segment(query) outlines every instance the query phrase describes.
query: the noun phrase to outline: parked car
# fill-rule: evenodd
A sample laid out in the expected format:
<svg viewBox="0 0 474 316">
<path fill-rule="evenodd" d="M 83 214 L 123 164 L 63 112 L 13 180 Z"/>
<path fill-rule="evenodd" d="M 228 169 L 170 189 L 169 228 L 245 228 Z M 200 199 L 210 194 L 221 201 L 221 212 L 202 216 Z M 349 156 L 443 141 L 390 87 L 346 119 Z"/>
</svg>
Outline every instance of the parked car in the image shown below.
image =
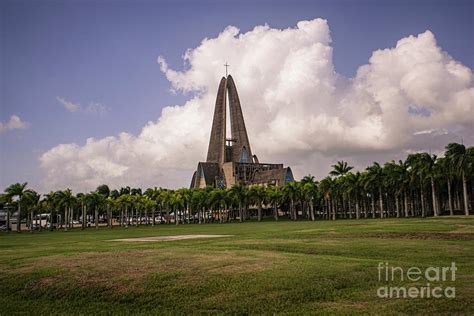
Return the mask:
<svg viewBox="0 0 474 316">
<path fill-rule="evenodd" d="M 0 231 L 8 231 L 6 230 L 11 231 L 11 226 L 10 228 L 9 226 L 7 230 L 7 226 L 6 224 L 0 226 Z"/>
<path fill-rule="evenodd" d="M 156 217 L 155 218 L 155 223 L 164 224 L 166 221 L 164 217 L 158 216 Z"/>
<path fill-rule="evenodd" d="M 31 229 L 34 230 L 39 230 L 41 228 L 39 224 L 31 224 Z"/>
<path fill-rule="evenodd" d="M 46 225 L 44 225 L 44 228 L 47 229 L 51 229 L 51 228 L 55 229 L 59 226 L 58 225 L 57 223 L 49 223 Z"/>
</svg>

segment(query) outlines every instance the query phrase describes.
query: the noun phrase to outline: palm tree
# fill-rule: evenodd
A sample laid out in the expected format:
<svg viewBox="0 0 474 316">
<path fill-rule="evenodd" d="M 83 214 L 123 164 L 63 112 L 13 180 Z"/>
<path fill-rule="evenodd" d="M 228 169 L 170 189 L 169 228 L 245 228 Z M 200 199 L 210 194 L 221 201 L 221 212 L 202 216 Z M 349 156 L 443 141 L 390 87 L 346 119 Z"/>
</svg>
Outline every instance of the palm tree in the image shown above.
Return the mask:
<svg viewBox="0 0 474 316">
<path fill-rule="evenodd" d="M 81 205 L 81 230 L 84 230 L 86 227 L 86 222 L 87 204 L 88 195 L 83 193 L 79 193 L 77 194 L 76 195 L 76 199 Z"/>
<path fill-rule="evenodd" d="M 342 161 L 338 161 L 335 165 L 332 165 L 333 170 L 328 173 L 332 176 L 336 177 L 340 176 L 343 176 L 353 169 L 353 166 L 348 166 L 348 163 L 344 161 L 340 160 Z"/>
<path fill-rule="evenodd" d="M 267 193 L 268 201 L 272 204 L 274 213 L 274 217 L 277 222 L 278 219 L 278 205 L 281 201 L 282 197 L 282 193 L 279 187 L 273 184 L 267 187 Z"/>
<path fill-rule="evenodd" d="M 436 192 L 435 182 L 435 178 L 439 173 L 439 169 L 437 163 L 436 165 L 437 160 L 437 156 L 435 155 L 429 155 L 426 157 L 426 161 L 425 168 L 427 176 L 430 178 L 431 186 L 432 200 L 432 204 L 434 216 L 438 216 L 440 212 L 438 206 Z"/>
<path fill-rule="evenodd" d="M 106 197 L 108 197 L 110 194 L 110 189 L 107 184 L 102 184 L 96 188 L 96 192 Z"/>
<path fill-rule="evenodd" d="M 106 201 L 110 194 L 110 189 L 107 184 L 102 184 L 96 188 L 96 192 L 101 195 L 101 198 L 99 198 L 101 207 L 104 203 L 107 208 L 107 218 L 109 215 L 109 206 Z M 98 210 L 96 207 L 97 218 L 95 219 L 96 229 L 98 229 Z"/>
<path fill-rule="evenodd" d="M 467 177 L 470 178 L 471 188 L 471 210 L 474 210 L 474 146 L 472 146 L 467 148 L 466 147 L 467 162 L 466 175 L 471 175 Z"/>
<path fill-rule="evenodd" d="M 322 180 L 321 180 L 320 184 L 318 188 L 320 192 L 320 194 L 323 199 L 323 203 L 325 204 L 326 212 L 326 216 L 328 220 L 331 219 L 335 221 L 336 217 L 333 200 L 333 192 L 335 185 L 335 180 L 328 176 Z"/>
<path fill-rule="evenodd" d="M 112 229 L 113 227 L 113 211 L 116 207 L 117 208 L 118 203 L 116 199 L 111 195 L 105 199 L 105 201 L 107 212 L 107 225 L 109 229 Z"/>
<path fill-rule="evenodd" d="M 315 220 L 314 203 L 314 198 L 317 194 L 317 182 L 315 181 L 315 177 L 311 175 L 307 175 L 301 180 L 303 195 L 306 202 L 309 206 L 310 210 L 310 218 L 313 222 Z"/>
<path fill-rule="evenodd" d="M 292 220 L 297 220 L 297 215 L 296 211 L 295 202 L 299 200 L 301 195 L 301 191 L 299 187 L 299 183 L 295 181 L 291 181 L 293 182 L 287 182 L 283 187 L 282 191 L 284 199 L 289 201 L 290 203 L 290 215 Z"/>
<path fill-rule="evenodd" d="M 103 205 L 105 201 L 105 196 L 97 192 L 91 192 L 89 195 L 89 205 L 93 210 L 94 208 L 94 217 L 95 227 L 97 231 L 99 228 L 99 210 Z"/>
<path fill-rule="evenodd" d="M 171 199 L 172 201 L 172 191 L 167 189 L 165 189 L 160 192 L 159 197 L 163 209 L 164 208 L 166 211 L 166 223 L 169 224 L 170 224 L 170 210 L 172 206 Z"/>
<path fill-rule="evenodd" d="M 154 226 L 156 221 L 156 207 L 159 207 L 161 201 L 160 200 L 160 194 L 162 189 L 161 188 L 159 189 L 156 187 L 152 188 L 148 188 L 145 192 L 144 195 L 146 196 L 153 201 L 154 201 L 154 206 L 152 210 L 152 226 Z"/>
<path fill-rule="evenodd" d="M 244 221 L 243 207 L 245 202 L 246 202 L 247 196 L 247 189 L 244 183 L 240 182 L 236 184 L 230 189 L 231 193 L 230 194 L 234 197 L 238 204 L 239 210 L 239 221 L 242 222 Z"/>
<path fill-rule="evenodd" d="M 21 209 L 22 199 L 25 189 L 27 185 L 27 182 L 23 183 L 19 183 L 13 184 L 8 187 L 5 189 L 5 193 L 11 198 L 16 197 L 18 197 L 18 209 L 17 222 L 17 226 L 16 228 L 17 232 L 21 232 Z"/>
<path fill-rule="evenodd" d="M 183 200 L 184 205 L 183 212 L 182 216 L 183 214 L 184 219 L 182 219 L 182 223 L 189 223 L 190 216 L 189 215 L 189 203 L 191 198 L 191 194 L 190 189 L 186 188 L 182 188 L 178 190 Z"/>
<path fill-rule="evenodd" d="M 356 219 L 360 219 L 360 214 L 359 199 L 362 188 L 361 177 L 361 173 L 359 172 L 354 173 L 348 173 L 346 176 L 347 181 L 348 185 L 349 188 L 348 193 L 353 196 L 355 200 L 356 210 Z"/>
<path fill-rule="evenodd" d="M 404 213 L 405 217 L 409 217 L 408 200 L 408 196 L 410 180 L 409 170 L 409 166 L 407 162 L 405 161 L 399 160 L 398 166 L 399 174 L 399 182 L 400 190 L 403 194 L 404 209 Z"/>
<path fill-rule="evenodd" d="M 176 191 L 172 193 L 171 201 L 171 205 L 175 215 L 175 225 L 179 225 L 180 218 L 180 214 L 184 213 L 185 201 L 183 196 L 180 191 Z"/>
<path fill-rule="evenodd" d="M 120 193 L 118 190 L 114 189 L 115 190 L 110 191 L 109 197 L 110 201 L 109 200 L 110 206 L 108 209 L 108 215 L 107 215 L 110 229 L 111 228 L 113 228 L 113 212 L 118 210 L 120 207 L 118 200 L 119 196 L 120 198 Z M 121 211 L 120 213 L 122 215 L 123 215 Z M 121 220 L 123 219 L 121 216 Z"/>
<path fill-rule="evenodd" d="M 58 194 L 58 196 L 60 200 L 60 205 L 64 207 L 64 230 L 68 232 L 68 227 L 70 226 L 73 209 L 74 206 L 76 202 L 76 199 L 71 190 L 69 188 L 64 191 Z"/>
<path fill-rule="evenodd" d="M 51 232 L 53 229 L 53 217 L 55 210 L 56 212 L 57 205 L 57 201 L 56 192 L 52 191 L 48 194 L 45 194 L 44 197 L 43 201 L 44 201 L 49 212 L 49 215 L 47 219 L 47 228 L 48 226 Z"/>
<path fill-rule="evenodd" d="M 448 206 L 450 214 L 450 216 L 454 216 L 454 211 L 452 193 L 452 184 L 454 176 L 454 174 L 452 168 L 452 163 L 448 157 L 443 157 L 438 159 L 438 166 L 446 181 L 448 196 Z"/>
<path fill-rule="evenodd" d="M 218 212 L 219 220 L 222 224 L 223 221 L 223 216 L 222 218 L 223 210 L 227 209 L 226 189 L 216 188 L 210 192 L 210 197 L 209 195 L 211 206 L 212 208 Z"/>
<path fill-rule="evenodd" d="M 346 205 L 345 200 L 346 192 L 348 189 L 344 178 L 353 168 L 353 166 L 348 166 L 347 162 L 341 160 L 334 165 L 332 165 L 333 170 L 329 174 L 337 178 L 337 182 L 336 184 L 338 188 L 338 193 L 341 193 L 342 199 L 342 205 L 344 216 L 345 217 L 347 213 Z M 349 214 L 350 218 L 352 216 L 351 209 L 351 204 L 349 196 L 348 206 Z"/>
<path fill-rule="evenodd" d="M 472 165 L 471 157 L 470 152 L 466 151 L 466 149 L 464 145 L 456 143 L 451 143 L 446 146 L 446 156 L 452 163 L 453 170 L 457 173 L 461 175 L 463 191 L 464 209 L 466 217 L 469 215 L 468 201 L 467 182 L 467 178 L 466 173 L 468 173 L 469 165 L 473 166 Z"/>
<path fill-rule="evenodd" d="M 368 172 L 368 181 L 374 186 L 378 188 L 379 197 L 380 211 L 380 217 L 383 218 L 384 216 L 383 197 L 382 190 L 384 174 L 383 169 L 378 162 L 373 162 L 372 166 L 367 167 L 366 169 Z"/>
<path fill-rule="evenodd" d="M 128 211 L 131 204 L 131 197 L 127 192 L 126 194 L 120 195 L 117 200 L 117 205 L 121 210 L 121 226 L 125 226 L 125 228 L 128 228 L 129 222 L 129 215 Z"/>
<path fill-rule="evenodd" d="M 24 206 L 27 211 L 27 215 L 29 211 L 30 218 L 29 216 L 29 224 L 30 232 L 33 232 L 34 220 L 34 212 L 40 208 L 40 201 L 41 195 L 36 192 L 37 191 L 31 190 L 25 190 L 23 196 L 22 202 Z"/>
<path fill-rule="evenodd" d="M 407 158 L 407 162 L 410 166 L 412 170 L 414 176 L 417 176 L 419 180 L 420 190 L 421 213 L 422 217 L 426 217 L 425 196 L 425 185 L 426 181 L 429 177 L 429 166 L 431 159 L 430 155 L 427 153 L 417 153 L 415 154 L 410 154 Z"/>
<path fill-rule="evenodd" d="M 257 205 L 258 211 L 258 221 L 261 221 L 262 217 L 262 203 L 264 202 L 266 193 L 264 187 L 260 185 L 251 185 L 249 188 L 248 192 L 249 200 L 253 203 Z"/>
</svg>

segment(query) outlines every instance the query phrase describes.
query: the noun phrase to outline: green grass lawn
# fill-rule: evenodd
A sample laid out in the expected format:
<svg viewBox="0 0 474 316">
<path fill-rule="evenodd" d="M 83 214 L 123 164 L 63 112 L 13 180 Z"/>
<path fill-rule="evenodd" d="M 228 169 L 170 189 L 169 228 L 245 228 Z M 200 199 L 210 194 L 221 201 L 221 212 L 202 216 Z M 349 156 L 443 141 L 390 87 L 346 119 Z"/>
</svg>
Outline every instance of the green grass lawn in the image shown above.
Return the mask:
<svg viewBox="0 0 474 316">
<path fill-rule="evenodd" d="M 15 313 L 46 314 L 136 313 L 152 314 L 175 313 L 272 313 L 285 312 L 308 313 L 376 313 L 380 314 L 411 313 L 458 313 L 473 314 L 474 307 L 474 218 L 457 217 L 456 218 L 404 219 L 276 222 L 192 225 L 118 228 L 80 231 L 0 234 L 0 315 Z M 407 269 L 413 266 L 421 268 L 449 266 L 452 261 L 456 262 L 457 269 L 455 282 L 437 282 L 443 286 L 456 286 L 456 298 L 378 298 L 377 289 L 388 284 L 378 280 L 378 263 L 384 262 Z M 129 243 L 114 241 L 110 239 L 180 234 L 224 234 L 233 236 L 211 239 Z M 406 280 L 388 283 L 392 286 L 426 286 L 427 280 L 413 281 Z"/>
</svg>

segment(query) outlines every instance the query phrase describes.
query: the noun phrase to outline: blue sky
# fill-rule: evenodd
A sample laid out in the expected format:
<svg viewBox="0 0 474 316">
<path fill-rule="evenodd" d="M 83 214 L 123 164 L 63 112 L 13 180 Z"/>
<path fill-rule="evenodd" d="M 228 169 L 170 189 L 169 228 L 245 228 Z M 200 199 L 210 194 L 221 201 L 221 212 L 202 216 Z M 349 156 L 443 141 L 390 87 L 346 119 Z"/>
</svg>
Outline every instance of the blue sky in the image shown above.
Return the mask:
<svg viewBox="0 0 474 316">
<path fill-rule="evenodd" d="M 156 61 L 159 55 L 163 55 L 171 68 L 184 70 L 182 56 L 187 49 L 198 47 L 204 38 L 214 38 L 229 25 L 237 26 L 242 33 L 252 30 L 256 25 L 268 24 L 272 28 L 283 29 L 294 26 L 300 20 L 323 18 L 327 20 L 331 31 L 334 67 L 338 73 L 350 78 L 354 77 L 358 67 L 367 63 L 374 50 L 393 46 L 401 38 L 430 30 L 435 34 L 438 45 L 466 67 L 474 69 L 474 1 L 238 1 L 234 3 L 217 1 L 5 1 L 1 1 L 0 60 L 0 122 L 6 122 L 13 114 L 28 122 L 28 128 L 5 131 L 0 134 L 0 186 L 4 187 L 13 182 L 26 181 L 40 187 L 43 174 L 39 166 L 39 157 L 51 148 L 64 143 L 83 144 L 88 137 L 100 138 L 125 132 L 137 135 L 148 121 L 157 121 L 164 106 L 181 105 L 192 96 L 192 92 L 175 94 L 170 92 L 171 86 Z M 57 97 L 79 104 L 84 109 L 91 103 L 100 104 L 107 108 L 107 113 L 99 115 L 82 110 L 71 113 L 58 102 Z"/>
</svg>

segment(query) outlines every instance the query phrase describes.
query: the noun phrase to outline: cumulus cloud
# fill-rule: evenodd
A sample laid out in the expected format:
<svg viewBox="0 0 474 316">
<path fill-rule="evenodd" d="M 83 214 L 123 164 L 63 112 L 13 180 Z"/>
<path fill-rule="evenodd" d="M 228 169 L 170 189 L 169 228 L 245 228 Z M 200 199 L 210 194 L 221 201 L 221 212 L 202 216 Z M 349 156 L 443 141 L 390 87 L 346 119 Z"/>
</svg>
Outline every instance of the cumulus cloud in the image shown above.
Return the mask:
<svg viewBox="0 0 474 316">
<path fill-rule="evenodd" d="M 82 111 L 88 114 L 96 115 L 98 116 L 102 116 L 106 114 L 110 111 L 110 108 L 100 103 L 94 102 L 90 102 L 87 106 L 83 107 L 79 103 L 75 103 L 70 101 L 68 101 L 61 97 L 56 97 L 56 98 L 64 107 L 66 109 L 71 112 Z"/>
<path fill-rule="evenodd" d="M 335 72 L 332 55 L 330 31 L 326 20 L 317 19 L 310 21 L 300 21 L 295 28 L 275 29 L 267 25 L 259 26 L 243 34 L 235 27 L 229 26 L 216 37 L 204 39 L 197 48 L 189 49 L 184 55 L 185 71 L 173 70 L 161 55 L 157 61 L 174 92 L 191 92 L 194 96 L 183 105 L 166 107 L 157 121 L 147 123 L 138 135 L 122 134 L 101 139 L 88 139 L 84 145 L 65 144 L 54 147 L 40 158 L 46 174 L 47 186 L 72 186 L 89 189 L 103 182 L 116 186 L 128 184 L 144 186 L 187 186 L 197 162 L 205 159 L 218 83 L 224 72 L 223 62 L 228 61 L 231 65 L 229 69 L 237 85 L 252 148 L 262 161 L 283 162 L 292 166 L 297 176 L 311 173 L 324 176 L 335 159 L 345 158 L 360 166 L 375 160 L 391 159 L 413 150 L 430 148 L 439 149 L 456 135 L 474 135 L 474 89 L 472 70 L 456 61 L 437 45 L 435 37 L 430 31 L 400 39 L 395 46 L 375 51 L 367 63 L 359 68 L 354 78 L 347 78 Z"/>
<path fill-rule="evenodd" d="M 110 109 L 110 108 L 100 103 L 92 102 L 85 108 L 85 112 L 91 114 L 102 116 L 108 113 Z"/>
<path fill-rule="evenodd" d="M 68 101 L 61 97 L 57 96 L 56 98 L 64 107 L 66 109 L 71 112 L 76 112 L 79 108 L 80 110 L 80 106 L 79 104 Z"/>
<path fill-rule="evenodd" d="M 16 129 L 24 129 L 28 128 L 29 124 L 28 122 L 22 121 L 20 117 L 16 115 L 12 115 L 8 121 L 4 122 L 0 122 L 0 132 L 3 132 Z"/>
</svg>

